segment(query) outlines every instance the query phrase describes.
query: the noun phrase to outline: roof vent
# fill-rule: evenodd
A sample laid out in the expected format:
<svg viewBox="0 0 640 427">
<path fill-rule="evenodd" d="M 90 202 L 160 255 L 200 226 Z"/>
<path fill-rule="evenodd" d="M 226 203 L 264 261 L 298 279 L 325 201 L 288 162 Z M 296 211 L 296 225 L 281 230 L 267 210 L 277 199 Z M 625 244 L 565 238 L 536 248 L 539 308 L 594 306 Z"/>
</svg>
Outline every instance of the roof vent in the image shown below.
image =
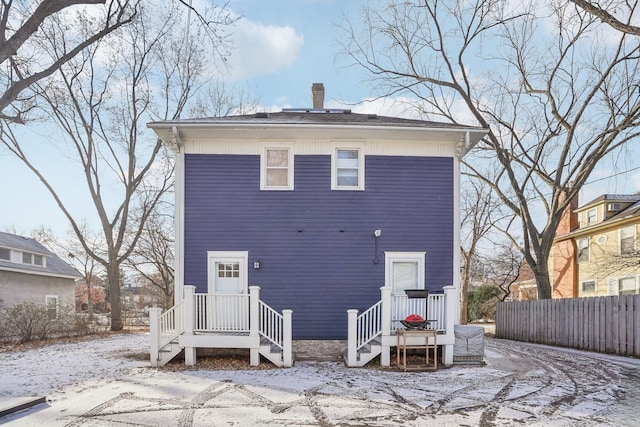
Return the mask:
<svg viewBox="0 0 640 427">
<path fill-rule="evenodd" d="M 323 109 L 324 98 L 325 92 L 323 83 L 312 83 L 312 97 L 313 109 Z"/>
<path fill-rule="evenodd" d="M 377 119 L 377 114 L 368 114 L 367 117 L 367 119 Z"/>
<path fill-rule="evenodd" d="M 256 114 L 256 118 L 269 118 L 269 113 L 267 112 L 257 112 Z"/>
</svg>

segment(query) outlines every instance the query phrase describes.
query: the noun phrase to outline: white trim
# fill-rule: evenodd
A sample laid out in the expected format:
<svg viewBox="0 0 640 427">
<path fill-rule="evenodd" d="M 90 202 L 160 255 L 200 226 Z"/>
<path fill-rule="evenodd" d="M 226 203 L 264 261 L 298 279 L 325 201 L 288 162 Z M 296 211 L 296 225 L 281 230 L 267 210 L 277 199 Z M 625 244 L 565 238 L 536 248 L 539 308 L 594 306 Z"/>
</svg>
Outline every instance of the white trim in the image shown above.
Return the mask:
<svg viewBox="0 0 640 427">
<path fill-rule="evenodd" d="M 293 144 L 287 143 L 272 143 L 274 144 L 263 143 L 260 155 L 260 189 L 263 191 L 289 191 L 294 190 L 294 163 L 295 156 Z M 287 176 L 288 186 L 267 186 L 266 173 L 266 159 L 268 150 L 287 150 L 288 154 L 288 161 Z"/>
<path fill-rule="evenodd" d="M 393 275 L 392 265 L 396 262 L 418 262 L 418 289 L 425 289 L 425 258 L 426 252 L 389 252 L 385 251 L 385 287 L 390 287 L 393 293 L 392 273 Z"/>
<path fill-rule="evenodd" d="M 576 254 L 576 261 L 578 264 L 583 263 L 590 262 L 591 258 L 590 249 L 591 251 L 591 245 L 590 238 L 588 237 L 584 237 L 576 239 L 576 245 L 577 249 Z M 585 249 L 579 245 L 581 241 L 586 241 L 587 243 L 586 250 L 587 248 L 587 258 L 581 261 L 579 257 L 580 249 Z"/>
<path fill-rule="evenodd" d="M 635 250 L 637 250 L 637 229 L 635 224 L 634 224 L 619 228 L 618 233 L 618 255 L 622 256 L 625 255 L 632 255 Z M 622 252 L 622 248 L 623 230 L 625 230 L 626 229 L 632 229 L 633 246 L 632 253 L 630 254 L 623 254 Z"/>
<path fill-rule="evenodd" d="M 453 162 L 453 242 L 452 251 L 453 269 L 452 273 L 453 283 L 451 284 L 456 290 L 453 294 L 457 300 L 449 306 L 459 308 L 452 310 L 451 317 L 455 324 L 459 324 L 461 316 L 461 297 L 460 293 L 461 285 L 461 279 L 460 275 L 461 267 L 460 253 L 461 243 L 461 239 L 460 235 L 461 231 L 460 202 L 461 195 L 460 164 L 460 157 L 454 157 Z M 468 140 L 469 136 L 467 133 L 466 137 Z"/>
<path fill-rule="evenodd" d="M 381 156 L 445 157 L 454 157 L 456 153 L 456 145 L 442 141 L 427 141 L 423 140 L 409 141 L 404 141 L 397 139 L 368 139 L 354 138 L 350 139 L 332 138 L 297 139 L 293 138 L 269 139 L 262 138 L 258 140 L 235 137 L 235 139 L 220 139 L 202 138 L 185 140 L 185 153 L 190 154 L 250 155 L 260 155 L 265 145 L 273 145 L 290 144 L 295 147 L 295 155 L 331 155 L 334 145 L 347 146 L 356 144 L 368 147 L 365 154 Z"/>
<path fill-rule="evenodd" d="M 248 293 L 248 251 L 207 251 L 207 292 L 212 293 L 212 285 L 211 276 L 212 272 L 210 269 L 212 261 L 230 261 L 235 262 L 240 261 L 240 280 L 243 294 Z"/>
<path fill-rule="evenodd" d="M 364 143 L 350 143 L 346 142 L 340 143 L 335 142 L 331 144 L 332 149 L 331 152 L 331 190 L 348 191 L 361 191 L 365 190 L 365 159 L 366 155 Z M 357 186 L 339 186 L 337 182 L 337 155 L 338 151 L 345 151 L 347 150 L 357 150 L 358 154 L 357 168 L 358 172 L 358 182 Z"/>
<path fill-rule="evenodd" d="M 633 280 L 634 282 L 634 290 L 635 294 L 639 294 L 639 288 L 638 284 L 639 282 L 638 277 L 640 276 L 636 276 L 630 275 L 631 276 L 618 277 L 617 280 L 617 284 L 616 295 L 620 295 L 621 288 L 620 290 L 621 281 L 626 280 Z"/>
<path fill-rule="evenodd" d="M 172 132 L 174 145 L 175 159 L 175 181 L 174 185 L 175 199 L 174 215 L 175 257 L 174 286 L 174 303 L 177 304 L 184 299 L 184 222 L 185 197 L 184 195 L 185 179 L 185 153 L 184 144 L 176 127 L 173 127 Z"/>
<path fill-rule="evenodd" d="M 59 311 L 60 303 L 59 295 L 47 294 L 45 296 L 45 308 L 47 312 L 47 316 L 48 316 L 49 306 L 49 299 L 55 299 L 55 307 L 56 313 L 54 319 L 57 319 Z"/>
</svg>

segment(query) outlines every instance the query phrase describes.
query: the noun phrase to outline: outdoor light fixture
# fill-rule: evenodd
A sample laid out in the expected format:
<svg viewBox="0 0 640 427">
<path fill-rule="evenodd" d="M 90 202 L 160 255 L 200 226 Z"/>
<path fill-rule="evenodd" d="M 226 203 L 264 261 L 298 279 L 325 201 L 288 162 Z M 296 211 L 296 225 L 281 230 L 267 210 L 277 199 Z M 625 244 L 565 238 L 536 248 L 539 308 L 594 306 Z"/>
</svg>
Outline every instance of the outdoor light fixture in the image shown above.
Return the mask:
<svg viewBox="0 0 640 427">
<path fill-rule="evenodd" d="M 254 269 L 260 269 L 260 261 L 258 260 L 259 261 L 254 261 L 253 264 Z"/>
<path fill-rule="evenodd" d="M 375 241 L 374 246 L 375 246 L 374 253 L 374 258 L 373 263 L 376 264 L 378 263 L 377 255 L 378 253 L 378 239 L 381 235 L 382 234 L 382 230 L 380 229 L 376 229 L 374 232 Z"/>
</svg>

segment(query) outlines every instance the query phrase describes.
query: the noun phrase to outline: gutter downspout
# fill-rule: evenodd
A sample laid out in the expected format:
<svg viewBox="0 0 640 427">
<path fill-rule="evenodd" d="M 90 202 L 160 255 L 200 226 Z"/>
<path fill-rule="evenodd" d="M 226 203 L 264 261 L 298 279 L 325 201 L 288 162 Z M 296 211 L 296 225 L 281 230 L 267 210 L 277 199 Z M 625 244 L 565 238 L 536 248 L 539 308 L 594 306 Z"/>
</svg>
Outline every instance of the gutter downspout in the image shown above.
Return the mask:
<svg viewBox="0 0 640 427">
<path fill-rule="evenodd" d="M 172 140 L 169 145 L 176 155 L 175 162 L 175 183 L 174 227 L 175 239 L 175 260 L 174 283 L 174 304 L 178 304 L 184 298 L 184 185 L 185 179 L 184 175 L 185 171 L 184 144 L 179 134 L 178 127 L 173 125 L 172 130 Z"/>
</svg>

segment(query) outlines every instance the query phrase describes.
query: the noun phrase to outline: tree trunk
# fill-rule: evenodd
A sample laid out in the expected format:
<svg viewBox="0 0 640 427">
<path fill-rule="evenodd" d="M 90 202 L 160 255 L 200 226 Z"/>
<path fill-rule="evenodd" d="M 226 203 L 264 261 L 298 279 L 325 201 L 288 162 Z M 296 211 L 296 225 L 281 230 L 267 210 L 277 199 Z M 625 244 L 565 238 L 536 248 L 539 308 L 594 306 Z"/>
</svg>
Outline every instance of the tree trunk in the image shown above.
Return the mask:
<svg viewBox="0 0 640 427">
<path fill-rule="evenodd" d="M 112 262 L 108 265 L 107 274 L 107 278 L 109 285 L 110 293 L 111 315 L 111 331 L 120 331 L 123 329 L 122 312 L 122 305 L 120 289 L 120 273 L 118 264 L 116 262 Z"/>
<path fill-rule="evenodd" d="M 469 278 L 468 270 L 469 266 L 467 261 L 467 265 L 463 274 L 461 284 L 460 299 L 461 297 L 460 311 L 461 309 L 460 318 L 460 324 L 465 326 L 468 322 L 468 300 Z"/>
<path fill-rule="evenodd" d="M 92 292 L 92 288 L 90 280 L 85 280 L 87 283 L 87 299 L 88 299 L 87 303 L 88 319 L 89 321 L 93 321 L 93 311 Z"/>
<path fill-rule="evenodd" d="M 537 289 L 537 295 L 539 300 L 546 299 L 552 299 L 552 290 L 548 265 L 545 261 L 542 263 L 537 263 L 533 271 L 536 279 Z M 549 260 L 549 253 L 544 257 L 538 257 L 538 259 Z"/>
</svg>

